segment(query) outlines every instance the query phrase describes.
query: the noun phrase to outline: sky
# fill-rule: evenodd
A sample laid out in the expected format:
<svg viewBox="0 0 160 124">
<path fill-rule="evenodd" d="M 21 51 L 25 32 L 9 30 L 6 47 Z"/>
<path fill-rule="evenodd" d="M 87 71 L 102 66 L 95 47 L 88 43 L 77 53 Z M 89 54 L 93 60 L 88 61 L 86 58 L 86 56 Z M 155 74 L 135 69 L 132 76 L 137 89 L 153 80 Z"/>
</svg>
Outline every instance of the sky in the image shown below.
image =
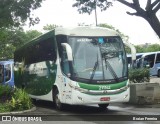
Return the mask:
<svg viewBox="0 0 160 124">
<path fill-rule="evenodd" d="M 147 21 L 140 17 L 135 16 L 131 16 L 127 14 L 126 15 L 126 11 L 133 12 L 135 11 L 126 6 L 118 2 L 113 2 L 113 6 L 109 8 L 105 11 L 101 12 L 100 9 L 97 9 L 97 14 L 98 24 L 103 23 L 105 23 L 113 26 L 121 32 L 129 36 L 129 42 L 135 45 L 149 43 L 153 44 L 156 43 L 160 44 L 160 40 L 156 34 L 150 26 Z M 83 23 L 87 25 L 91 25 L 95 26 L 95 15 L 93 11 L 91 15 L 85 14 L 79 14 L 76 7 L 73 8 L 72 5 L 75 1 L 76 0 L 47 0 L 42 3 L 42 7 L 34 11 L 34 15 L 39 17 L 40 19 L 40 23 L 36 25 L 29 28 L 28 25 L 24 28 L 28 30 L 35 29 L 39 31 L 42 31 L 44 26 L 48 24 L 53 24 L 61 26 L 69 27 L 72 26 L 78 26 L 78 24 L 82 24 Z M 140 4 L 144 6 L 146 0 L 143 0 L 143 3 Z M 157 15 L 160 20 L 160 12 L 158 12 Z"/>
</svg>

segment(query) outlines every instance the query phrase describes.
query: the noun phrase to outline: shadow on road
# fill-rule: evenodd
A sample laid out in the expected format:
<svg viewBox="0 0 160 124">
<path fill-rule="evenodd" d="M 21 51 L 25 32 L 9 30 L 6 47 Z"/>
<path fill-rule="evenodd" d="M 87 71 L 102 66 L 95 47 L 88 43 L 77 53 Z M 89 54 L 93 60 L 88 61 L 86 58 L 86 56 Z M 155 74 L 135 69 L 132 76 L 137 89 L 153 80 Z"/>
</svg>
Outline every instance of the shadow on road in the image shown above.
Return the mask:
<svg viewBox="0 0 160 124">
<path fill-rule="evenodd" d="M 39 108 L 43 107 L 42 108 L 55 109 L 55 107 L 53 103 L 54 102 L 45 101 L 39 100 L 35 101 L 37 100 L 32 100 L 34 105 L 37 107 L 41 107 Z"/>
<path fill-rule="evenodd" d="M 109 110 L 109 114 L 115 113 L 114 112 L 114 110 L 110 110 L 107 108 L 103 110 L 98 107 L 98 105 L 96 106 L 92 106 L 76 105 L 65 105 L 63 111 L 63 113 L 79 114 L 96 114 L 107 113 Z M 61 111 L 56 109 L 53 103 L 54 102 L 45 101 L 37 100 L 39 101 L 34 102 L 35 106 L 40 109 L 47 109 L 49 111 L 56 111 L 61 113 Z"/>
</svg>

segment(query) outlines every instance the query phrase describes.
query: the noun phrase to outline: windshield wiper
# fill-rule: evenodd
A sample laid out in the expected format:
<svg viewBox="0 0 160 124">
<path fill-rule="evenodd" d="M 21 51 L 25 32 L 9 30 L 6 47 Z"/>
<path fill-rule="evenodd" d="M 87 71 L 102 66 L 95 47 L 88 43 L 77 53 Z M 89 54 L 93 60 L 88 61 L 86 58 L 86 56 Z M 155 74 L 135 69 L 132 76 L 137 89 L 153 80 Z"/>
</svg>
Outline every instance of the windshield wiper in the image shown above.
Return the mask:
<svg viewBox="0 0 160 124">
<path fill-rule="evenodd" d="M 116 81 L 119 82 L 118 76 L 117 75 L 114 70 L 110 64 L 106 59 L 105 57 L 105 62 L 106 68 L 107 70 L 107 66 L 109 70 Z"/>
<path fill-rule="evenodd" d="M 90 78 L 90 83 L 92 81 L 95 74 L 96 69 L 98 65 L 98 53 L 97 56 L 97 61 L 95 62 L 93 70 Z"/>
</svg>

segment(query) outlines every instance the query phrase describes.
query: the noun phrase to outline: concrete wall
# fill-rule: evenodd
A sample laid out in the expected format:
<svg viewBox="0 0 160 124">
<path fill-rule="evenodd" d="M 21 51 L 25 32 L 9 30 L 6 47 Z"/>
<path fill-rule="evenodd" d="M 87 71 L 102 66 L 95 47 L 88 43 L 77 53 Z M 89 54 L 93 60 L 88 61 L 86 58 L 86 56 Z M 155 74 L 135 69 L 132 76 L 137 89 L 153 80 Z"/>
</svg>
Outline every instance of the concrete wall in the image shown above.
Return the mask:
<svg viewBox="0 0 160 124">
<path fill-rule="evenodd" d="M 158 83 L 133 83 L 135 84 L 131 84 L 130 87 L 130 98 L 129 103 L 134 104 L 156 104 L 160 103 L 160 84 Z"/>
</svg>

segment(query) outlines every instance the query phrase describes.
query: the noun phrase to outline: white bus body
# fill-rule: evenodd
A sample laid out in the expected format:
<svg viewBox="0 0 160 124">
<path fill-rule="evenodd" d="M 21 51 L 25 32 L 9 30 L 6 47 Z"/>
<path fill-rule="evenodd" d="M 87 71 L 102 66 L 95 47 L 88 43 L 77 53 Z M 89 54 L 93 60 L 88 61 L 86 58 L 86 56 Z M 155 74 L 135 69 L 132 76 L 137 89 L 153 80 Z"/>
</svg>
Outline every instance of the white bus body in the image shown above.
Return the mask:
<svg viewBox="0 0 160 124">
<path fill-rule="evenodd" d="M 63 104 L 74 104 L 78 105 L 95 104 L 99 104 L 99 106 L 103 108 L 107 107 L 109 103 L 116 102 L 129 102 L 130 91 L 128 77 L 127 59 L 122 40 L 116 32 L 109 29 L 97 27 L 77 27 L 75 28 L 58 28 L 43 35 L 33 40 L 16 51 L 14 55 L 15 63 L 15 84 L 18 88 L 24 86 L 26 90 L 32 98 L 44 100 L 52 101 L 56 104 L 57 108 L 61 109 Z"/>
</svg>

